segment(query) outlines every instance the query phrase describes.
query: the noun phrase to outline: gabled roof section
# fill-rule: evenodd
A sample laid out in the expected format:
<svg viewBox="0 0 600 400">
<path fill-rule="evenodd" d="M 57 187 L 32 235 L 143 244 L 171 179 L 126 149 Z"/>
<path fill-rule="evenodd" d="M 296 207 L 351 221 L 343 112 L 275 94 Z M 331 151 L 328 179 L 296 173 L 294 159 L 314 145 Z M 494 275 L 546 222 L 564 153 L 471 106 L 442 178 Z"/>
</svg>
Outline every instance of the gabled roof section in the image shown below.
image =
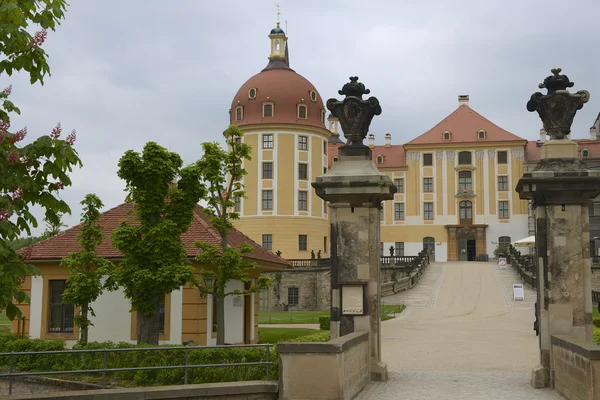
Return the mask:
<svg viewBox="0 0 600 400">
<path fill-rule="evenodd" d="M 431 129 L 406 144 L 407 145 L 412 145 L 454 143 L 500 142 L 509 141 L 525 141 L 525 139 L 519 137 L 499 127 L 475 111 L 469 105 L 460 105 L 457 109 Z M 477 133 L 481 130 L 485 130 L 485 139 L 479 139 Z M 443 134 L 447 131 L 451 133 L 450 140 L 443 140 Z"/>
<path fill-rule="evenodd" d="M 46 260 L 60 260 L 70 253 L 81 251 L 77 236 L 81 228 L 81 223 L 47 239 L 19 250 L 20 254 L 27 254 L 27 261 Z M 124 203 L 101 214 L 99 223 L 104 229 L 104 240 L 97 248 L 98 256 L 110 259 L 119 259 L 124 256 L 112 245 L 111 235 L 114 229 L 123 221 L 133 225 L 137 224 L 133 210 L 133 203 Z M 195 245 L 196 241 L 208 242 L 213 245 L 219 245 L 221 237 L 219 233 L 210 223 L 211 217 L 202 213 L 203 207 L 196 205 L 194 212 L 193 219 L 188 230 L 181 237 L 189 258 L 197 256 L 199 250 Z M 238 248 L 245 242 L 251 245 L 254 250 L 244 256 L 254 261 L 278 264 L 283 268 L 288 268 L 292 265 L 286 260 L 266 250 L 241 232 L 235 229 L 230 229 L 228 237 L 228 245 Z"/>
</svg>

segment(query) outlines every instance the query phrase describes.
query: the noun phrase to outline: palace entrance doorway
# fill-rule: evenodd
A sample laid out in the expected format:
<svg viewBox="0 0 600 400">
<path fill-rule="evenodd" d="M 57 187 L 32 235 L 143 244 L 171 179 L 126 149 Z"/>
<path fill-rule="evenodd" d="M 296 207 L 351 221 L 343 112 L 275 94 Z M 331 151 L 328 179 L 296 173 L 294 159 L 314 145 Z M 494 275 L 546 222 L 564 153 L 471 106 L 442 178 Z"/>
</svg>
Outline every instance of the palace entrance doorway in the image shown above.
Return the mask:
<svg viewBox="0 0 600 400">
<path fill-rule="evenodd" d="M 476 261 L 476 240 L 474 236 L 466 235 L 459 238 L 458 243 L 458 247 L 459 261 Z"/>
<path fill-rule="evenodd" d="M 446 225 L 448 232 L 448 261 L 484 261 L 487 253 L 486 244 L 486 231 L 487 225 L 481 224 L 474 224 L 470 225 Z"/>
</svg>

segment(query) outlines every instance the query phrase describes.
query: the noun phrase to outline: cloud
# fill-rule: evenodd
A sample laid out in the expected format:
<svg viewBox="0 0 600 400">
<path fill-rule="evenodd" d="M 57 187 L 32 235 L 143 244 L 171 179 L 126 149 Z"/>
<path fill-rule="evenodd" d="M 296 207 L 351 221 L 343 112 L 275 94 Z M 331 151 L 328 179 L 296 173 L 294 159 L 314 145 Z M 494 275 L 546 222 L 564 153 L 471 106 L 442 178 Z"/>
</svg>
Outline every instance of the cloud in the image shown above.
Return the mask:
<svg viewBox="0 0 600 400">
<path fill-rule="evenodd" d="M 583 0 L 567 4 L 554 0 L 425 1 L 421 2 L 342 0 L 306 0 L 302 2 L 281 0 L 282 25 L 289 35 L 291 66 L 314 84 L 324 99 L 335 97 L 350 75 L 357 75 L 382 103 L 383 113 L 374 119 L 371 130 L 381 144 L 385 133 L 391 133 L 394 143 L 406 142 L 431 128 L 456 108 L 458 94 L 470 94 L 470 106 L 503 128 L 529 140 L 537 137 L 541 123 L 536 114 L 527 112 L 524 105 L 553 67 L 561 67 L 575 83 L 574 90 L 588 89 L 592 100 L 576 115 L 573 137 L 585 137 L 600 108 L 599 53 L 597 49 L 597 22 L 600 18 L 600 9 L 593 0 Z M 29 84 L 26 76 L 0 77 L 0 84 L 14 83 L 13 97 L 24 113 L 14 120 L 13 126 L 28 125 L 30 135 L 47 134 L 59 120 L 66 132 L 76 127 L 78 135 L 77 147 L 85 166 L 73 174 L 74 185 L 62 194 L 74 210 L 68 224 L 79 222 L 80 202 L 86 193 L 97 192 L 109 209 L 124 200 L 123 183 L 115 174 L 119 157 L 129 148 L 140 152 L 146 142 L 152 140 L 181 154 L 187 164 L 201 157 L 202 141 L 221 141 L 221 133 L 227 126 L 230 100 L 242 84 L 266 65 L 269 48 L 268 33 L 275 23 L 275 1 L 267 0 L 213 2 L 182 0 L 168 3 L 156 0 L 138 1 L 90 0 L 71 3 L 63 23 L 49 36 L 45 46 L 53 73 L 44 86 Z"/>
</svg>

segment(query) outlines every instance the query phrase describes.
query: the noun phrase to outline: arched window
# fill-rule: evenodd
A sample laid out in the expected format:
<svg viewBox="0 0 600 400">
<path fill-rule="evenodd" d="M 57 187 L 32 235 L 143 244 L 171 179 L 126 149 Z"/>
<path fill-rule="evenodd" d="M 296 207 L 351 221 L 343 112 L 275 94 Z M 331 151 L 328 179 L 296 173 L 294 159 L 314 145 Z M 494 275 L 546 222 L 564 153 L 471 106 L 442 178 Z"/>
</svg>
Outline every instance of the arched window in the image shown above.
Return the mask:
<svg viewBox="0 0 600 400">
<path fill-rule="evenodd" d="M 280 44 L 279 39 L 276 39 L 275 42 L 274 46 L 275 48 L 275 53 L 279 53 L 280 49 Z"/>
<path fill-rule="evenodd" d="M 444 131 L 443 138 L 445 140 L 450 140 L 451 136 L 451 133 L 447 131 L 445 133 Z"/>
<path fill-rule="evenodd" d="M 241 121 L 243 118 L 243 107 L 240 106 L 236 108 L 236 121 Z"/>
<path fill-rule="evenodd" d="M 583 149 L 582 152 L 582 157 L 584 158 L 588 158 L 590 155 L 590 153 L 588 149 Z"/>
<path fill-rule="evenodd" d="M 301 119 L 306 119 L 307 117 L 307 106 L 305 105 L 298 105 L 298 118 Z"/>
<path fill-rule="evenodd" d="M 466 201 L 461 201 L 459 204 L 459 217 L 460 215 L 461 224 L 466 223 L 471 224 L 472 220 L 472 202 L 470 201 L 464 200 Z"/>
<path fill-rule="evenodd" d="M 263 104 L 263 117 L 272 117 L 274 116 L 274 112 L 273 105 L 272 103 L 267 103 Z"/>
<path fill-rule="evenodd" d="M 336 156 L 333 157 L 333 162 L 337 162 L 338 161 L 338 157 Z"/>
<path fill-rule="evenodd" d="M 471 152 L 468 151 L 458 152 L 458 161 L 459 165 L 469 165 L 472 163 L 471 158 Z"/>
<path fill-rule="evenodd" d="M 468 191 L 472 190 L 472 172 L 470 171 L 459 171 L 459 190 L 463 190 Z"/>
<path fill-rule="evenodd" d="M 482 129 L 478 131 L 478 139 L 485 139 L 486 137 L 486 131 Z"/>
<path fill-rule="evenodd" d="M 508 248 L 511 243 L 511 237 L 507 236 L 500 236 L 498 240 L 498 246 L 501 247 Z"/>
<path fill-rule="evenodd" d="M 378 155 L 376 161 L 377 159 L 377 164 L 383 164 L 384 159 L 382 155 Z"/>
</svg>

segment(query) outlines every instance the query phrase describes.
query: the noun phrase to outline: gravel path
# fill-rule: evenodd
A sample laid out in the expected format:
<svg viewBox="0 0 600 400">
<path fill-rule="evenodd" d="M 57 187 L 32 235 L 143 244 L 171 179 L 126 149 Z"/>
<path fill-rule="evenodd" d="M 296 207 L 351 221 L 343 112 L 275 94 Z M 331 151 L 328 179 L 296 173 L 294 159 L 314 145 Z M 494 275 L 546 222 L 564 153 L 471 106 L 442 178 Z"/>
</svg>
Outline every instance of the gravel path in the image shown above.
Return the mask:
<svg viewBox="0 0 600 400">
<path fill-rule="evenodd" d="M 381 299 L 387 304 L 405 304 L 409 307 L 395 319 L 382 323 L 382 354 L 390 372 L 390 380 L 385 383 L 372 383 L 359 395 L 357 399 L 423 399 L 512 399 L 562 399 L 550 389 L 535 390 L 529 384 L 531 370 L 538 362 L 538 339 L 533 331 L 535 291 L 525 288 L 525 301 L 512 301 L 512 284 L 521 282 L 511 268 L 499 270 L 493 263 L 434 263 L 425 273 L 419 284 L 413 289 Z"/>
</svg>

